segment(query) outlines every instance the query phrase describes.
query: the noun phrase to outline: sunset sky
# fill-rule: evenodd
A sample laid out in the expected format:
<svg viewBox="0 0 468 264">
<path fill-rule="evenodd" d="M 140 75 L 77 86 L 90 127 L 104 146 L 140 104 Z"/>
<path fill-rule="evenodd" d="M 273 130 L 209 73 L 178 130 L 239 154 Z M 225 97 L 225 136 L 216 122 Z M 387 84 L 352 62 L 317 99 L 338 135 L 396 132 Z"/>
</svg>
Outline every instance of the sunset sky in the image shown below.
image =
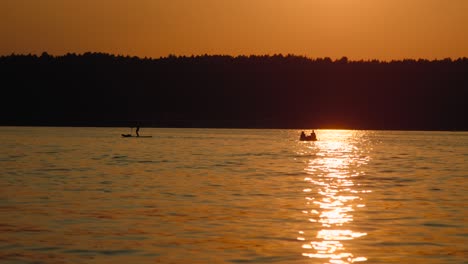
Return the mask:
<svg viewBox="0 0 468 264">
<path fill-rule="evenodd" d="M 225 54 L 229 55 L 272 54 L 276 53 L 302 55 L 313 58 L 322 57 L 338 58 L 345 56 L 353 60 L 366 59 L 378 59 L 385 60 L 409 58 L 419 58 L 434 59 L 468 57 L 468 0 L 0 0 L 0 55 L 38 53 L 45 51 L 51 54 L 60 55 L 70 52 L 81 53 L 88 51 L 157 58 L 171 54 L 180 55 Z"/>
</svg>

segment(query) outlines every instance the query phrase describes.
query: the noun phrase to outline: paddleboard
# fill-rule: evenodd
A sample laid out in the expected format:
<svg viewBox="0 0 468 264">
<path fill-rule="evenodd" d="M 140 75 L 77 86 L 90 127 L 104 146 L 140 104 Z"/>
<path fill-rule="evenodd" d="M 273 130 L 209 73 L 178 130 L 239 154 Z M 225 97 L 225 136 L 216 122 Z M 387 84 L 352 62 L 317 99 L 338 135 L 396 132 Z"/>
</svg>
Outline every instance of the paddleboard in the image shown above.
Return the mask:
<svg viewBox="0 0 468 264">
<path fill-rule="evenodd" d="M 140 138 L 150 138 L 153 136 L 135 136 L 127 134 L 122 134 L 122 137 L 127 138 L 127 137 Z"/>
</svg>

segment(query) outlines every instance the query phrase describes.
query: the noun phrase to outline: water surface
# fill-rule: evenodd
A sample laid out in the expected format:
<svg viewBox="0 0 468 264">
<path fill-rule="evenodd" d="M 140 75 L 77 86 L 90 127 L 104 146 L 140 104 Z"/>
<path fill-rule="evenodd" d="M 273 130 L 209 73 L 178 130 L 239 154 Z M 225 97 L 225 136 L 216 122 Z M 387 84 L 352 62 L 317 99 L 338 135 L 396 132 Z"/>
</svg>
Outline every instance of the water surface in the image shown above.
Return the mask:
<svg viewBox="0 0 468 264">
<path fill-rule="evenodd" d="M 468 192 L 468 132 L 425 132 L 317 130 L 319 142 L 300 142 L 298 130 L 156 129 L 142 128 L 140 134 L 154 136 L 150 138 L 120 138 L 120 134 L 130 132 L 123 128 L 62 128 L 0 127 L 0 262 L 5 263 L 354 263 L 468 263 L 468 235 L 467 218 Z"/>
</svg>

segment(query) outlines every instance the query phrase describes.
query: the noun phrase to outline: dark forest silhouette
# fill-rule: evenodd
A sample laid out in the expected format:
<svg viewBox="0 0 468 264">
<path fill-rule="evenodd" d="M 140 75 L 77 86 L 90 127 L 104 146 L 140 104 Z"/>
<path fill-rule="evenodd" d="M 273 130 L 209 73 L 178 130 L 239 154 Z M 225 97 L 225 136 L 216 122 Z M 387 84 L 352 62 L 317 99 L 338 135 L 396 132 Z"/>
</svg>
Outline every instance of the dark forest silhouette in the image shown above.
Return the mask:
<svg viewBox="0 0 468 264">
<path fill-rule="evenodd" d="M 70 54 L 55 57 L 44 53 L 40 56 L 30 55 L 13 55 L 0 57 L 0 67 L 2 87 L 0 125 L 54 125 L 77 126 L 131 126 L 137 123 L 143 126 L 174 127 L 336 128 L 371 129 L 443 130 L 468 130 L 468 58 L 436 60 L 409 60 L 385 62 L 377 61 L 350 61 L 345 57 L 334 61 L 329 58 L 310 59 L 302 56 L 200 56 L 184 57 L 170 56 L 158 59 L 118 56 L 100 53 Z"/>
</svg>

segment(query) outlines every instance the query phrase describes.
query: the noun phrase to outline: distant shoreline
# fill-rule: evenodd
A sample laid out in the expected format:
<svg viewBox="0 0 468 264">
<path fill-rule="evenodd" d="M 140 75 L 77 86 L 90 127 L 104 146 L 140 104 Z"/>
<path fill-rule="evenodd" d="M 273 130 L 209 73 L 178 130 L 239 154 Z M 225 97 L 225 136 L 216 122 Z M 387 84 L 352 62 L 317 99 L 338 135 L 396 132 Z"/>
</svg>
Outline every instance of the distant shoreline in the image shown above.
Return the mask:
<svg viewBox="0 0 468 264">
<path fill-rule="evenodd" d="M 321 127 L 384 130 L 427 131 L 468 131 L 468 121 L 464 116 L 468 111 L 468 58 L 436 60 L 408 60 L 385 62 L 377 61 L 350 61 L 345 57 L 334 61 L 329 58 L 310 59 L 302 56 L 283 55 L 265 56 L 173 56 L 157 59 L 144 59 L 99 53 L 71 54 L 54 57 L 45 53 L 40 56 L 30 55 L 14 55 L 0 57 L 0 74 L 4 83 L 3 102 L 0 106 L 0 125 L 11 125 L 127 127 L 138 125 L 152 127 L 249 128 L 284 128 Z"/>
<path fill-rule="evenodd" d="M 123 59 L 127 59 L 143 61 L 155 61 L 181 59 L 197 59 L 210 57 L 213 58 L 229 58 L 233 60 L 255 59 L 270 58 L 280 59 L 285 58 L 298 58 L 314 62 L 327 62 L 334 63 L 338 62 L 355 63 L 408 63 L 449 62 L 464 61 L 468 60 L 467 56 L 459 57 L 450 57 L 429 59 L 427 58 L 411 58 L 389 59 L 379 59 L 375 58 L 361 59 L 348 59 L 345 55 L 340 58 L 320 57 L 311 57 L 302 55 L 277 53 L 275 54 L 256 54 L 240 55 L 218 54 L 202 54 L 186 55 L 168 54 L 167 56 L 151 57 L 146 56 L 144 57 L 128 54 L 116 54 L 101 52 L 93 52 L 89 51 L 80 53 L 70 52 L 64 54 L 54 55 L 45 51 L 40 54 L 36 53 L 18 53 L 4 54 L 0 55 L 0 60 L 7 58 L 16 57 L 42 58 L 55 59 L 60 59 L 72 57 L 88 57 L 92 56 L 107 57 L 112 57 L 119 60 Z"/>
<path fill-rule="evenodd" d="M 418 132 L 468 132 L 468 130 L 419 130 L 397 129 L 374 129 L 370 128 L 366 129 L 348 128 L 327 128 L 301 127 L 293 128 L 271 127 L 267 128 L 253 127 L 195 127 L 187 127 L 189 126 L 184 127 L 152 126 L 141 127 L 141 129 L 147 128 L 152 129 L 152 128 L 169 129 L 221 129 L 219 130 L 227 129 L 231 129 L 235 130 L 237 129 L 242 130 L 247 129 L 260 130 L 302 130 L 306 131 L 311 130 L 318 130 L 316 131 L 325 130 L 345 130 L 368 131 L 400 131 L 409 132 L 413 131 Z M 4 125 L 0 124 L 0 127 L 29 127 L 36 128 L 34 127 L 54 128 L 52 127 L 61 128 L 132 128 L 125 126 L 111 126 L 113 125 L 105 126 L 89 126 L 81 125 L 83 126 L 71 125 Z"/>
</svg>

